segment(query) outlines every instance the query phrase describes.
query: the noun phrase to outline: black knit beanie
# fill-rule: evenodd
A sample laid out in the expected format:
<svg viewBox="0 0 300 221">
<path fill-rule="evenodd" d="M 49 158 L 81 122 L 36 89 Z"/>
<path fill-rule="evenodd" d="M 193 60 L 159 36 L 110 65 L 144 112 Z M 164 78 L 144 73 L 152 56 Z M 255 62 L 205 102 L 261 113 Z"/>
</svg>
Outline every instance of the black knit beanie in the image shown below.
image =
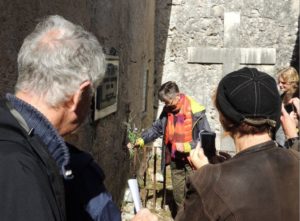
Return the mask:
<svg viewBox="0 0 300 221">
<path fill-rule="evenodd" d="M 216 101 L 222 113 L 227 118 L 236 123 L 246 122 L 247 123 L 255 126 L 267 124 L 274 128 L 279 125 L 279 121 L 281 109 L 281 101 L 276 82 L 271 76 L 254 68 L 248 68 L 246 67 L 228 74 L 220 81 L 217 91 Z"/>
</svg>

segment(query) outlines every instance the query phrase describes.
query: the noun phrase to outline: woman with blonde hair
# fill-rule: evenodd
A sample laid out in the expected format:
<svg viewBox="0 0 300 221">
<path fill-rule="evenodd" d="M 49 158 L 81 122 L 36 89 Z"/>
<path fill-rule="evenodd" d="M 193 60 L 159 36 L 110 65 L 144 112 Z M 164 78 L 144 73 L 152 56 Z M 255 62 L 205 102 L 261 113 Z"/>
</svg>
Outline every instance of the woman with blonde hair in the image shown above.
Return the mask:
<svg viewBox="0 0 300 221">
<path fill-rule="evenodd" d="M 281 97 L 284 104 L 287 104 L 291 98 L 295 97 L 299 97 L 299 75 L 296 69 L 292 67 L 288 67 L 283 69 L 278 73 L 278 84 L 279 88 L 282 93 Z"/>
<path fill-rule="evenodd" d="M 287 67 L 278 72 L 278 78 L 277 76 L 278 82 L 278 87 L 281 93 L 281 99 L 284 106 L 289 104 L 290 103 L 291 103 L 292 98 L 298 97 L 299 99 L 299 75 L 297 71 L 294 67 Z M 282 127 L 280 126 L 276 133 L 275 138 L 278 144 L 283 147 L 287 147 L 286 144 L 286 137 Z"/>
</svg>

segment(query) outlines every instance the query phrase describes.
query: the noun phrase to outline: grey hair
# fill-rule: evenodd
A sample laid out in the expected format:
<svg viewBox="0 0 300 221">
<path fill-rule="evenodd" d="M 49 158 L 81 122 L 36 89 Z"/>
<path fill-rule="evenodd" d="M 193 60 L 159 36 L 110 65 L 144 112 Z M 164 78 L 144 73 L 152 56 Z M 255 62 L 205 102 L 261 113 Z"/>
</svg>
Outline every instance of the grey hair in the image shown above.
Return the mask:
<svg viewBox="0 0 300 221">
<path fill-rule="evenodd" d="M 164 101 L 166 99 L 171 99 L 175 98 L 175 96 L 179 93 L 179 89 L 177 84 L 176 83 L 172 81 L 169 81 L 161 85 L 158 91 L 158 98 L 162 101 Z"/>
<path fill-rule="evenodd" d="M 102 48 L 94 35 L 86 31 L 80 26 L 74 24 L 57 15 L 53 15 L 46 18 L 38 24 L 33 32 L 26 37 L 20 50 L 18 56 L 18 79 L 15 88 L 16 91 L 23 91 L 35 94 L 43 98 L 47 104 L 54 107 L 68 100 L 68 98 L 76 92 L 81 84 L 86 81 L 91 81 L 94 85 L 103 79 L 105 73 L 104 56 Z"/>
</svg>

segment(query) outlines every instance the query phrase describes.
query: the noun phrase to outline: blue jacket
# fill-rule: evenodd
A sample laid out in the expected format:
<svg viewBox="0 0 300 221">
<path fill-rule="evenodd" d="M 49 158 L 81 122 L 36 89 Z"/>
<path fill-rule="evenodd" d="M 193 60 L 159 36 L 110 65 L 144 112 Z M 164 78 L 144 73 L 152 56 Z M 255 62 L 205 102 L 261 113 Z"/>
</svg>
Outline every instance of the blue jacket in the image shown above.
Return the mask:
<svg viewBox="0 0 300 221">
<path fill-rule="evenodd" d="M 112 200 L 111 195 L 107 191 L 103 183 L 105 177 L 101 169 L 93 159 L 91 155 L 78 149 L 74 146 L 67 144 L 70 152 L 70 167 L 74 175 L 73 179 L 68 180 L 64 180 L 65 184 L 66 202 L 67 216 L 67 220 L 72 221 L 121 221 L 121 215 L 119 210 Z"/>
</svg>

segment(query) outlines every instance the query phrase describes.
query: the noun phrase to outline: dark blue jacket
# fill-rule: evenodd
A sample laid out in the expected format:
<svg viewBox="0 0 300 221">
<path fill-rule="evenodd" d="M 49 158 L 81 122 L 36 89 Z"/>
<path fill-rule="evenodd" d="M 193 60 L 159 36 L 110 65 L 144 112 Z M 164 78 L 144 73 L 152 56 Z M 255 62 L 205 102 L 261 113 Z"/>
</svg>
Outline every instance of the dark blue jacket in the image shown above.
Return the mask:
<svg viewBox="0 0 300 221">
<path fill-rule="evenodd" d="M 69 144 L 67 144 L 70 154 L 70 168 L 74 175 L 73 179 L 68 180 L 64 180 L 65 185 L 67 216 L 67 220 L 72 221 L 121 221 L 121 215 L 119 210 L 112 200 L 111 195 L 107 191 L 103 183 L 104 179 L 104 174 L 91 155 Z"/>
</svg>

